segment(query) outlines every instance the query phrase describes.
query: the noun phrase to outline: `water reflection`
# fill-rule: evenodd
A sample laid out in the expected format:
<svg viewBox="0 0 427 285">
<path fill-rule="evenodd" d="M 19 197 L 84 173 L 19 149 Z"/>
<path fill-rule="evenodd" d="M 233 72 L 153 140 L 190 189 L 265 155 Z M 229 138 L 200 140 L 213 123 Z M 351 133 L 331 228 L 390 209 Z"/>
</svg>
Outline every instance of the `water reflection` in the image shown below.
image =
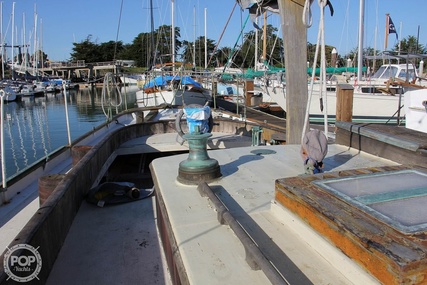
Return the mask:
<svg viewBox="0 0 427 285">
<path fill-rule="evenodd" d="M 136 97 L 135 98 L 136 88 L 128 87 L 121 89 L 120 96 L 115 91 L 109 96 L 103 96 L 102 89 L 98 88 L 67 91 L 66 97 L 63 93 L 48 93 L 42 97 L 25 97 L 19 102 L 11 102 L 4 104 L 4 133 L 6 176 L 10 178 L 41 159 L 45 159 L 50 153 L 63 146 L 68 144 L 68 140 L 66 124 L 65 97 L 67 101 L 71 139 L 72 141 L 103 123 L 107 118 L 105 113 L 114 115 L 124 110 L 135 107 Z"/>
</svg>

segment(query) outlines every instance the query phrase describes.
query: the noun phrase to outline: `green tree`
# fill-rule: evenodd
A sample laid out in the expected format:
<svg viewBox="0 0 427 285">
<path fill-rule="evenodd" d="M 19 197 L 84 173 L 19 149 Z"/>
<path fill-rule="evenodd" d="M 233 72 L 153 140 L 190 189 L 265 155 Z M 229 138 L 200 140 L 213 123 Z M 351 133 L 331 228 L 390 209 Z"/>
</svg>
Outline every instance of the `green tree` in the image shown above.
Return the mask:
<svg viewBox="0 0 427 285">
<path fill-rule="evenodd" d="M 112 61 L 118 59 L 118 56 L 120 52 L 124 49 L 123 42 L 121 41 L 116 41 L 118 42 L 112 41 L 108 41 L 110 42 L 105 42 L 98 45 L 98 49 L 100 56 L 100 61 Z"/>
<path fill-rule="evenodd" d="M 312 44 L 308 42 L 307 45 L 307 60 L 309 63 L 309 67 L 312 67 L 314 61 L 316 50 L 316 44 Z M 327 67 L 331 66 L 332 58 L 332 51 L 334 47 L 333 46 L 325 45 L 325 49 L 326 65 Z M 338 55 L 337 56 L 337 63 L 338 67 L 345 66 L 345 60 L 343 59 Z M 320 68 L 321 57 L 320 50 L 320 46 L 319 48 L 316 66 Z M 357 49 L 352 51 L 346 56 L 348 57 L 353 58 L 354 54 L 357 53 Z"/>
<path fill-rule="evenodd" d="M 182 45 L 183 49 L 182 60 L 186 63 L 191 63 L 195 62 L 196 66 L 203 67 L 204 69 L 205 49 L 205 36 L 201 36 L 196 39 L 194 46 L 194 42 L 190 42 L 184 40 Z M 215 42 L 211 39 L 206 39 L 207 49 L 207 57 L 208 61 L 214 51 L 215 47 Z M 210 66 L 214 66 L 214 62 L 210 61 Z M 195 54 L 193 53 L 195 48 Z"/>
<path fill-rule="evenodd" d="M 173 53 L 177 54 L 178 50 L 182 47 L 182 42 L 179 40 L 180 36 L 180 29 L 177 27 L 175 27 L 175 52 L 172 51 L 172 26 L 168 25 L 162 25 L 155 31 L 156 45 L 155 47 L 156 49 L 158 60 L 161 63 L 172 62 L 172 55 Z M 177 56 L 174 57 L 177 59 Z"/>
<path fill-rule="evenodd" d="M 38 67 L 42 67 L 44 64 L 48 59 L 48 55 L 42 51 L 41 50 L 37 50 L 30 58 L 31 61 L 34 62 L 34 55 L 36 56 L 35 59 L 37 60 L 38 66 Z"/>
<path fill-rule="evenodd" d="M 175 51 L 172 51 L 172 26 L 162 25 L 153 32 L 141 33 L 136 36 L 130 44 L 124 44 L 120 41 L 110 41 L 99 44 L 92 39 L 92 35 L 88 35 L 86 39 L 78 43 L 73 43 L 73 51 L 71 54 L 71 61 L 84 60 L 87 62 L 111 61 L 115 59 L 123 59 L 134 60 L 139 67 L 149 67 L 153 64 L 160 64 L 172 61 L 172 56 L 175 52 L 175 61 L 179 60 L 178 52 L 183 49 L 183 43 L 180 39 L 180 28 L 175 26 Z M 205 41 L 204 37 L 199 37 L 196 41 L 196 64 L 200 66 L 204 65 L 205 50 L 204 47 Z M 193 47 L 192 43 L 185 41 L 184 53 L 181 58 L 187 62 L 193 62 Z M 207 43 L 208 47 L 207 51 L 209 57 L 214 53 L 215 43 L 212 39 L 207 39 Z M 210 66 L 214 66 L 214 61 L 212 61 Z M 187 47 L 191 44 L 191 49 Z M 151 42 L 153 37 L 154 43 Z"/>
<path fill-rule="evenodd" d="M 422 53 L 422 54 L 427 52 L 425 47 L 421 44 L 419 44 L 416 37 L 414 36 L 408 36 L 408 37 L 401 40 L 400 43 L 400 52 L 409 53 L 418 53 L 418 54 Z M 394 51 L 399 51 L 399 46 L 397 43 L 394 47 Z"/>
<path fill-rule="evenodd" d="M 232 49 L 229 47 L 223 47 L 219 49 L 216 52 L 214 57 L 216 62 L 214 65 L 219 66 L 223 66 L 228 63 L 227 62 L 228 59 L 231 55 Z"/>
<path fill-rule="evenodd" d="M 137 66 L 142 67 L 146 67 L 150 66 L 152 61 L 150 61 L 151 57 L 150 55 L 151 51 L 151 46 L 150 44 L 151 40 L 150 33 L 141 33 L 133 39 L 132 44 L 125 45 L 123 49 L 120 54 L 120 59 L 127 59 L 134 60 Z"/>
<path fill-rule="evenodd" d="M 92 41 L 92 35 L 88 35 L 86 39 L 79 43 L 73 43 L 73 51 L 71 54 L 71 60 L 74 61 L 80 60 L 84 60 L 87 62 L 95 62 L 102 61 L 102 56 L 99 49 L 99 45 L 96 42 Z"/>
<path fill-rule="evenodd" d="M 278 29 L 269 24 L 266 28 L 266 38 L 265 40 L 266 48 L 264 52 L 264 43 L 263 32 L 259 30 L 258 43 L 258 49 L 256 52 L 255 49 L 256 31 L 251 31 L 245 34 L 244 37 L 243 43 L 234 59 L 234 63 L 242 68 L 255 67 L 255 53 L 259 54 L 258 55 L 258 59 L 260 62 L 265 61 L 270 65 L 282 66 L 283 62 L 282 51 L 283 43 L 282 39 L 277 36 Z M 262 58 L 264 53 L 265 53 L 266 58 Z"/>
<path fill-rule="evenodd" d="M 134 60 L 139 67 L 150 67 L 153 63 L 153 56 L 155 55 L 155 64 L 172 61 L 172 57 L 171 26 L 164 25 L 156 29 L 153 33 L 154 42 L 152 43 L 151 32 L 141 33 L 133 39 L 132 44 L 124 45 L 119 55 L 119 59 L 127 59 Z M 179 40 L 180 36 L 180 28 L 175 26 L 175 56 L 183 43 Z"/>
</svg>

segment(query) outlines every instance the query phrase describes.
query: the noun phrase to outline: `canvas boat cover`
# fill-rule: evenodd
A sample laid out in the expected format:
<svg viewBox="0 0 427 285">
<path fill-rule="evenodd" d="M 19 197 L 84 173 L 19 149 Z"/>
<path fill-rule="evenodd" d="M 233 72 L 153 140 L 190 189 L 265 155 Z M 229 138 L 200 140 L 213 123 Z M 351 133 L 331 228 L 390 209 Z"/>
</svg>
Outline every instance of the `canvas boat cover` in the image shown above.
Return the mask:
<svg viewBox="0 0 427 285">
<path fill-rule="evenodd" d="M 146 83 L 143 88 L 151 88 L 155 87 L 164 86 L 168 84 L 168 82 L 173 81 L 180 81 L 182 85 L 192 85 L 196 87 L 202 88 L 201 84 L 196 81 L 190 77 L 188 76 L 182 76 L 184 77 L 167 75 L 168 76 L 158 76 Z"/>
</svg>

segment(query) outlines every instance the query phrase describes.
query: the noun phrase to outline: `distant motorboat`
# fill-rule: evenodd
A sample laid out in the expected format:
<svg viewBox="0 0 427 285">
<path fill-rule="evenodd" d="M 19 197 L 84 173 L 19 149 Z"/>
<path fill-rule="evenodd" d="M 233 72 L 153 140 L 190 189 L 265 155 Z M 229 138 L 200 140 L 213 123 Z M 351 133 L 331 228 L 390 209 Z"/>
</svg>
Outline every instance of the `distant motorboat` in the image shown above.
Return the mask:
<svg viewBox="0 0 427 285">
<path fill-rule="evenodd" d="M 352 79 L 348 83 L 354 85 L 356 89 L 362 93 L 385 93 L 394 95 L 397 94 L 403 94 L 405 90 L 399 86 L 392 86 L 390 79 L 394 80 L 395 79 L 401 80 L 409 82 L 413 82 L 417 77 L 417 71 L 415 67 L 411 64 L 384 64 L 371 76 L 365 77 L 363 80 L 357 81 L 357 79 Z"/>
<path fill-rule="evenodd" d="M 120 80 L 122 84 L 127 85 L 138 85 L 138 81 L 139 83 L 142 79 L 143 81 L 143 75 L 141 75 L 137 74 L 139 75 L 124 75 L 120 76 Z"/>
<path fill-rule="evenodd" d="M 18 88 L 19 94 L 22 96 L 44 96 L 44 94 L 45 90 L 42 88 L 40 88 L 33 84 L 21 84 Z"/>
</svg>

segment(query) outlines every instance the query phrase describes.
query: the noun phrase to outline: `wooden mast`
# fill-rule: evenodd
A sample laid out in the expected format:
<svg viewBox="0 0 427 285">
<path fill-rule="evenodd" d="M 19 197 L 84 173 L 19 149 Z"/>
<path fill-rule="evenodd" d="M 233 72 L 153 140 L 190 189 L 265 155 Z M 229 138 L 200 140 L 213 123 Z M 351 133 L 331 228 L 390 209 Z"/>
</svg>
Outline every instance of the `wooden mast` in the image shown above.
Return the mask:
<svg viewBox="0 0 427 285">
<path fill-rule="evenodd" d="M 387 50 L 388 43 L 389 27 L 389 15 L 387 12 L 386 16 L 385 33 L 384 52 L 385 51 Z"/>
<path fill-rule="evenodd" d="M 304 126 L 305 116 L 308 98 L 307 73 L 307 69 L 306 65 L 307 59 L 307 30 L 302 20 L 304 0 L 278 0 L 281 19 L 281 25 L 284 42 L 285 63 L 286 71 L 286 140 L 287 144 L 301 144 L 302 131 Z"/>
</svg>

